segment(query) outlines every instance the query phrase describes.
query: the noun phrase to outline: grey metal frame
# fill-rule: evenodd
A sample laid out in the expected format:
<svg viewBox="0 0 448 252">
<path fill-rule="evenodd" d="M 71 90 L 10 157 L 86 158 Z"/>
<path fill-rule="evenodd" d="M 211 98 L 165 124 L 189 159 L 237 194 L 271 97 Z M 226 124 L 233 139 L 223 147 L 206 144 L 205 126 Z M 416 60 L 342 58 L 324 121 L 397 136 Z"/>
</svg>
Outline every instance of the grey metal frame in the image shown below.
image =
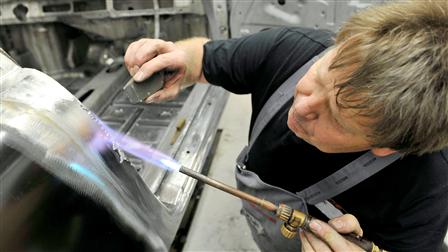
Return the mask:
<svg viewBox="0 0 448 252">
<path fill-rule="evenodd" d="M 114 4 L 118 3 L 121 4 L 126 1 L 118 0 L 88 0 L 84 1 L 66 0 L 17 1 L 0 1 L 2 25 L 11 24 L 24 24 L 42 22 L 54 22 L 59 21 L 64 18 L 81 16 L 82 18 L 91 19 L 116 18 L 151 16 L 156 14 L 163 15 L 192 14 L 204 15 L 201 0 L 173 0 L 171 6 L 164 7 L 162 6 L 156 10 L 151 6 L 147 6 L 145 1 L 138 2 L 129 2 L 129 9 L 120 10 L 115 8 Z M 76 10 L 75 5 L 80 2 L 91 2 L 98 3 L 97 7 L 92 7 L 92 10 Z M 13 10 L 20 5 L 27 9 L 26 14 L 22 20 L 18 19 Z M 65 6 L 69 7 L 59 11 L 44 11 L 45 7 L 54 5 Z M 148 3 L 153 3 L 150 1 L 146 1 Z"/>
<path fill-rule="evenodd" d="M 381 3 L 388 0 L 369 1 L 371 0 L 358 0 L 354 1 L 348 0 L 321 0 L 317 1 L 299 0 L 281 0 L 277 1 L 273 0 L 246 0 L 244 1 L 232 1 L 230 19 L 230 26 L 232 33 L 232 37 L 240 37 L 245 35 L 254 33 L 264 28 L 271 27 L 288 26 L 292 27 L 297 26 L 336 31 L 339 27 L 353 12 L 371 5 Z"/>
</svg>

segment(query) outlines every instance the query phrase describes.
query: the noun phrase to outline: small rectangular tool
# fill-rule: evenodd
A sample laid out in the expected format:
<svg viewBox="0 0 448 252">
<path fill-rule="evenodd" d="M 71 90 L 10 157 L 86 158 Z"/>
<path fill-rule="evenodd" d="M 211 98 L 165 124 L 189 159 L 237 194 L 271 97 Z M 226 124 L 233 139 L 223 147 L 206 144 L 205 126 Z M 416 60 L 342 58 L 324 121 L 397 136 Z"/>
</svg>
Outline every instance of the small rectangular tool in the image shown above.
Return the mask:
<svg viewBox="0 0 448 252">
<path fill-rule="evenodd" d="M 163 88 L 164 75 L 163 71 L 154 74 L 147 79 L 141 82 L 135 82 L 132 77 L 126 84 L 123 88 L 125 92 L 131 103 L 136 104 L 134 103 L 139 103 L 143 102 L 146 98 Z"/>
</svg>

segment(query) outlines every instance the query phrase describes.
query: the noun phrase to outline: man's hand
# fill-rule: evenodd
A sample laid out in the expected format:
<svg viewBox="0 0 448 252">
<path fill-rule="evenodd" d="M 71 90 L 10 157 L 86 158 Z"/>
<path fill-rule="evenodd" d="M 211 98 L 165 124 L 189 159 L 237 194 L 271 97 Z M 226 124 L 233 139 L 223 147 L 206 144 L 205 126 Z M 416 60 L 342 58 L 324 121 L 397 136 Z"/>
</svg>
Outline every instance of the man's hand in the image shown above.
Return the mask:
<svg viewBox="0 0 448 252">
<path fill-rule="evenodd" d="M 175 98 L 178 94 L 182 86 L 185 86 L 201 80 L 202 74 L 202 68 L 203 44 L 209 40 L 205 38 L 194 38 L 174 43 L 157 39 L 141 39 L 135 42 L 131 43 L 127 49 L 124 59 L 125 64 L 129 72 L 136 82 L 143 81 L 155 73 L 161 71 L 166 71 L 172 73 L 165 77 L 163 89 L 153 94 L 144 101 L 149 102 L 155 102 Z"/>
<path fill-rule="evenodd" d="M 362 236 L 363 232 L 357 219 L 353 215 L 347 214 L 340 217 L 330 220 L 328 224 L 315 219 L 310 224 L 310 226 L 312 233 L 304 231 L 299 232 L 302 244 L 302 252 L 310 252 L 314 251 L 318 252 L 337 251 L 335 252 L 358 251 L 364 251 L 360 247 L 345 239 L 340 233 L 344 234 L 347 233 L 352 233 Z"/>
</svg>

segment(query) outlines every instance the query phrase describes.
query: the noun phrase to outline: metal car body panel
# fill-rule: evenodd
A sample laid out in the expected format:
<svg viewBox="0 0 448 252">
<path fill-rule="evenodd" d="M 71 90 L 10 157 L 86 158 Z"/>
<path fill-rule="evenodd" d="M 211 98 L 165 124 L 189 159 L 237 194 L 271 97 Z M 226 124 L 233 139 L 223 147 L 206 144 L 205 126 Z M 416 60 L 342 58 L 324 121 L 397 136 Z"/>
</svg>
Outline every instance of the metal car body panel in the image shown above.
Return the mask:
<svg viewBox="0 0 448 252">
<path fill-rule="evenodd" d="M 227 91 L 204 83 L 186 89 L 174 100 L 156 104 L 131 104 L 121 89 L 130 77 L 123 65 L 122 55 L 130 42 L 141 37 L 151 37 L 157 35 L 161 38 L 175 40 L 196 35 L 205 36 L 212 30 L 217 38 L 227 35 L 226 5 L 220 6 L 218 11 L 210 17 L 204 13 L 202 1 L 160 1 L 158 8 L 154 5 L 137 1 L 49 1 L 1 1 L 0 44 L 23 69 L 2 56 L 1 67 L 8 79 L 2 74 L 1 167 L 0 171 L 2 199 L 0 208 L 2 219 L 0 233 L 0 248 L 29 251 L 44 250 L 148 250 L 167 251 L 174 239 L 196 184 L 194 180 L 183 175 L 168 172 L 110 146 L 100 151 L 88 149 L 89 134 L 98 131 L 98 125 L 89 113 L 94 113 L 109 127 L 125 135 L 131 136 L 175 158 L 182 164 L 196 171 L 201 171 L 214 141 L 218 122 L 227 98 Z M 209 22 L 226 28 L 211 28 Z M 65 151 L 62 157 L 57 155 L 61 149 Z M 215 16 L 221 16 L 221 21 L 216 21 Z M 89 181 L 89 176 L 97 178 Z"/>
</svg>

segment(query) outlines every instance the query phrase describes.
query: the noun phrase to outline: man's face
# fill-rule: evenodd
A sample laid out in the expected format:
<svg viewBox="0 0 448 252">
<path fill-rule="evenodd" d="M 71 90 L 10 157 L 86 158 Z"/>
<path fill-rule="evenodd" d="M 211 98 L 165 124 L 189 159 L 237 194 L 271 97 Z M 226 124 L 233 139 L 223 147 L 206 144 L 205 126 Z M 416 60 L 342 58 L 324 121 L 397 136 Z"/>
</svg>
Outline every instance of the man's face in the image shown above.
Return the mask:
<svg viewBox="0 0 448 252">
<path fill-rule="evenodd" d="M 342 80 L 343 76 L 341 72 L 333 71 L 329 72 L 329 67 L 336 53 L 336 48 L 333 48 L 314 64 L 298 83 L 295 88 L 294 101 L 289 111 L 288 118 L 288 127 L 300 138 L 316 147 L 323 152 L 332 153 L 352 152 L 368 150 L 371 146 L 366 137 L 368 130 L 359 123 L 366 119 L 356 115 L 355 111 L 348 109 L 339 109 L 336 103 L 336 94 L 338 89 L 333 86 Z"/>
</svg>

